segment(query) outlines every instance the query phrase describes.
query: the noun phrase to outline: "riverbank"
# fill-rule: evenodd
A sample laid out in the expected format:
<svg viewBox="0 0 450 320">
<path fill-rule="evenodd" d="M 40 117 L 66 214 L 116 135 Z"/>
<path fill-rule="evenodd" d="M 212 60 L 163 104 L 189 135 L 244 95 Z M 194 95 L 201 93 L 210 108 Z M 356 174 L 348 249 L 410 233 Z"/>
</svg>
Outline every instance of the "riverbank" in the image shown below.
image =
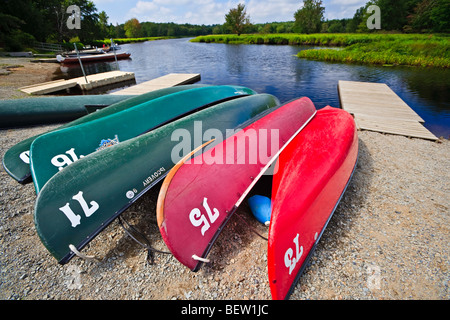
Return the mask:
<svg viewBox="0 0 450 320">
<path fill-rule="evenodd" d="M 359 133 L 360 152 L 358 164 L 351 183 L 322 237 L 316 251 L 293 293 L 290 300 L 317 299 L 337 299 L 350 300 L 367 299 L 384 300 L 403 299 L 450 300 L 450 290 L 448 286 L 450 225 L 449 217 L 450 141 L 444 139 L 440 143 L 363 131 Z M 142 300 L 178 300 L 271 299 L 267 275 L 267 242 L 255 235 L 236 215 L 231 219 L 210 252 L 211 263 L 204 265 L 197 274 L 189 271 L 170 255 L 155 254 L 155 265 L 148 264 L 146 251 L 127 236 L 116 220 L 84 249 L 83 253 L 97 256 L 99 261 L 86 261 L 76 257 L 68 265 L 60 266 L 40 242 L 34 227 L 33 214 L 36 197 L 32 184 L 21 185 L 8 176 L 2 167 L 0 174 L 0 299 L 25 300 L 70 300 L 74 299 L 93 300 L 107 299 Z M 161 250 L 167 250 L 156 225 L 155 209 L 158 189 L 146 194 L 124 213 L 124 217 L 138 229 L 144 231 L 154 247 Z M 0 157 L 15 144 L 29 137 L 57 127 L 53 125 L 0 130 Z M 9 83 L 8 78 L 20 71 L 22 75 L 27 74 L 32 66 L 23 61 L 23 66 L 7 76 L 0 76 L 1 84 L 9 84 L 2 93 L 9 91 L 8 97 L 17 95 L 17 87 L 42 81 L 30 76 L 20 84 L 18 73 Z M 267 234 L 267 228 L 257 223 L 244 202 L 238 212 L 250 225 L 262 234 Z"/>
<path fill-rule="evenodd" d="M 196 37 L 192 42 L 242 44 L 298 45 L 329 47 L 343 47 L 339 49 L 312 49 L 300 51 L 297 56 L 302 58 L 325 61 L 379 65 L 401 65 L 423 67 L 450 68 L 450 44 L 449 37 L 445 35 L 400 34 L 286 34 L 253 34 L 249 35 L 216 35 Z"/>
<path fill-rule="evenodd" d="M 20 87 L 51 81 L 55 73 L 60 68 L 59 64 L 47 63 L 33 63 L 30 58 L 6 57 L 0 57 L 0 69 L 4 72 L 0 72 L 0 99 L 14 99 L 31 97 L 29 95 L 19 90 Z"/>
</svg>

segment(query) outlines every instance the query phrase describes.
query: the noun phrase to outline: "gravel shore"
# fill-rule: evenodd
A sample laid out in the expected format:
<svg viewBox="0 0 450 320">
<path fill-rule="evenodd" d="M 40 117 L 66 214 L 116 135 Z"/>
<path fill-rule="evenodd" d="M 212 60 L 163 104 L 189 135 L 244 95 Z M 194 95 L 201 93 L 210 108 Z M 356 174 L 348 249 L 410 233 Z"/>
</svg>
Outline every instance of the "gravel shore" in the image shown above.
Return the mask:
<svg viewBox="0 0 450 320">
<path fill-rule="evenodd" d="M 353 178 L 343 198 L 323 235 L 315 253 L 291 296 L 291 300 L 321 299 L 368 300 L 448 300 L 450 296 L 449 284 L 450 202 L 450 140 L 442 140 L 437 142 L 359 131 L 359 161 Z M 98 261 L 89 261 L 76 257 L 64 266 L 58 265 L 41 243 L 35 230 L 33 216 L 36 195 L 32 184 L 20 185 L 1 168 L 0 174 L 0 299 L 49 300 L 97 300 L 101 299 L 114 300 L 200 300 L 251 299 L 264 300 L 271 299 L 267 274 L 267 242 L 249 230 L 239 217 L 234 216 L 219 237 L 209 255 L 211 262 L 203 266 L 199 272 L 193 273 L 170 255 L 156 253 L 154 264 L 148 263 L 146 251 L 129 237 L 115 220 L 84 249 L 83 253 L 98 256 Z M 1 99 L 25 97 L 16 89 L 21 86 L 49 80 L 56 66 L 49 64 L 30 63 L 25 60 L 12 59 L 14 64 L 22 65 L 9 74 L 0 75 Z M 155 207 L 159 189 L 155 188 L 141 198 L 123 214 L 129 223 L 145 233 L 155 248 L 167 251 L 156 224 Z M 52 125 L 0 130 L 0 157 L 15 144 L 29 137 L 56 127 Z M 260 233 L 267 234 L 268 229 L 254 220 L 245 202 L 237 213 Z M 4 59 L 0 59 L 1 64 L 12 64 Z M 31 77 L 28 72 L 35 73 L 39 76 Z"/>
</svg>

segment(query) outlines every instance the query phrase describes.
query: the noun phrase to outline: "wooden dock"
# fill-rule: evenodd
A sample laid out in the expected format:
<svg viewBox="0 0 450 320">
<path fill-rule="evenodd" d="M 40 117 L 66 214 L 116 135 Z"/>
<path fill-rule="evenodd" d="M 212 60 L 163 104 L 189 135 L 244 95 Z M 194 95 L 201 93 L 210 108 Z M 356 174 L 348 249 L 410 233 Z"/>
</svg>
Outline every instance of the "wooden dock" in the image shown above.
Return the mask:
<svg viewBox="0 0 450 320">
<path fill-rule="evenodd" d="M 22 91 L 29 94 L 37 95 L 41 95 L 50 93 L 78 86 L 83 90 L 90 90 L 95 88 L 126 81 L 135 79 L 134 72 L 112 71 L 108 72 L 90 75 L 86 77 L 88 81 L 87 84 L 85 77 L 80 77 L 67 80 L 59 80 L 42 83 L 19 88 Z"/>
<path fill-rule="evenodd" d="M 375 83 L 344 81 L 339 81 L 338 85 L 338 89 L 341 107 L 353 115 L 358 129 L 367 130 L 418 138 L 433 140 L 439 139 L 427 129 L 423 125 L 424 120 L 415 112 L 393 91 L 385 83 Z"/>
<path fill-rule="evenodd" d="M 200 74 L 183 74 L 171 73 L 164 76 L 141 83 L 118 91 L 111 93 L 117 95 L 138 95 L 146 93 L 152 91 L 169 87 L 177 86 L 178 85 L 191 84 L 199 81 L 201 78 Z"/>
</svg>

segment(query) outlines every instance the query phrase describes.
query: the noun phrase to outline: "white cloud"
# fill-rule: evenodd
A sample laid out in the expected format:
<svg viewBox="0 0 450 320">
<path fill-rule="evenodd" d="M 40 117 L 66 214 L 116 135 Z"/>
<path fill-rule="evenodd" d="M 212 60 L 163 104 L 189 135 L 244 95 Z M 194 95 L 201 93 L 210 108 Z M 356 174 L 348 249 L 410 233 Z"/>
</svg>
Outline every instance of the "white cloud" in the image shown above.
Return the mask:
<svg viewBox="0 0 450 320">
<path fill-rule="evenodd" d="M 326 12 L 325 16 L 329 19 L 334 19 L 351 18 L 355 14 L 356 10 L 365 5 L 369 0 L 331 0 L 326 7 Z"/>
<path fill-rule="evenodd" d="M 249 0 L 246 5 L 247 9 L 247 12 L 250 16 L 252 22 L 257 23 L 289 21 L 293 21 L 295 12 L 302 7 L 302 2 L 295 0 L 270 0 L 266 1 L 254 0 Z"/>
<path fill-rule="evenodd" d="M 196 24 L 222 24 L 225 20 L 224 16 L 231 8 L 235 8 L 240 3 L 244 3 L 252 23 L 261 23 L 279 21 L 292 21 L 294 18 L 294 13 L 303 6 L 303 0 L 93 0 L 99 11 L 105 10 L 110 18 L 110 22 L 115 23 L 124 23 L 127 19 L 136 18 L 141 21 L 187 23 Z M 363 6 L 369 0 L 323 0 L 323 4 L 326 9 L 324 18 L 331 19 L 351 18 L 359 7 Z"/>
<path fill-rule="evenodd" d="M 126 20 L 134 17 L 141 21 L 164 22 L 186 23 L 199 24 L 220 24 L 224 22 L 224 15 L 231 8 L 238 5 L 239 1 L 218 2 L 214 0 L 161 0 L 143 1 L 139 0 L 133 8 L 130 9 L 126 15 Z"/>
</svg>

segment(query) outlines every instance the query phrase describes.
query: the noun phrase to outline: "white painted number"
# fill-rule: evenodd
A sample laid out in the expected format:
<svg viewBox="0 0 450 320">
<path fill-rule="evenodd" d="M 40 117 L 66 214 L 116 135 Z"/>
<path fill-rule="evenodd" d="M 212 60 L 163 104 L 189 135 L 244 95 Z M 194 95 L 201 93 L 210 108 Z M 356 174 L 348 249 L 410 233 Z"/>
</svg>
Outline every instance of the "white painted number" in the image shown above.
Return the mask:
<svg viewBox="0 0 450 320">
<path fill-rule="evenodd" d="M 303 253 L 303 246 L 299 246 L 299 234 L 297 234 L 293 241 L 295 243 L 296 251 L 296 255 L 294 258 L 294 253 L 292 248 L 289 248 L 286 252 L 284 258 L 285 266 L 290 269 L 289 270 L 289 274 L 291 274 L 295 267 L 297 263 L 300 259 Z"/>
<path fill-rule="evenodd" d="M 100 208 L 97 202 L 93 201 L 90 202 L 90 208 L 83 196 L 83 192 L 81 190 L 79 193 L 72 197 L 72 199 L 77 201 L 80 205 L 86 217 L 89 217 Z M 63 212 L 70 221 L 71 222 L 71 226 L 75 228 L 76 227 L 81 223 L 81 216 L 74 213 L 72 209 L 70 208 L 70 204 L 66 202 L 66 205 L 58 209 Z"/>
<path fill-rule="evenodd" d="M 22 152 L 19 157 L 20 157 L 20 158 L 24 163 L 29 164 L 30 164 L 29 151 L 29 150 Z"/>
<path fill-rule="evenodd" d="M 65 152 L 65 154 L 61 154 L 56 156 L 52 158 L 51 163 L 58 168 L 59 171 L 63 169 L 64 167 L 69 165 L 78 160 L 84 157 L 82 154 L 78 159 L 78 157 L 75 153 L 75 149 L 71 147 L 71 149 Z M 67 156 L 69 154 L 70 158 Z"/>
<path fill-rule="evenodd" d="M 190 212 L 189 217 L 190 221 L 193 226 L 198 227 L 202 226 L 201 231 L 203 237 L 205 233 L 210 227 L 210 224 L 212 224 L 216 221 L 219 216 L 219 211 L 215 208 L 214 207 L 212 211 L 207 202 L 207 198 L 204 198 L 203 202 L 203 206 L 206 211 L 208 218 L 203 214 L 201 213 L 200 209 L 196 208 L 195 208 Z"/>
</svg>

